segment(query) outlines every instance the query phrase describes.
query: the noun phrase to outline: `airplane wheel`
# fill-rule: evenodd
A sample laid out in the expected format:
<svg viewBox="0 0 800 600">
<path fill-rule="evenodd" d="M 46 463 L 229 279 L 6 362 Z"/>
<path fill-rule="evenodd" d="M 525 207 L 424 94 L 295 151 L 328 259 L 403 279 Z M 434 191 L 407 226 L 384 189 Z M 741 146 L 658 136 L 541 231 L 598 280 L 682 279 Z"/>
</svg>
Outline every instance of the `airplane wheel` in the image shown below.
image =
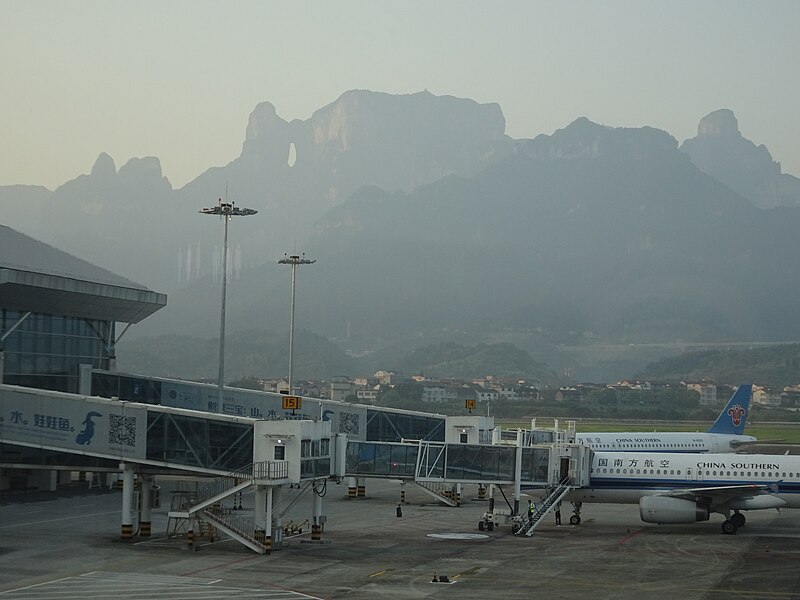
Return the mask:
<svg viewBox="0 0 800 600">
<path fill-rule="evenodd" d="M 483 531 L 485 526 L 484 521 L 479 521 L 478 525 L 478 529 L 481 531 Z"/>
<path fill-rule="evenodd" d="M 570 518 L 570 524 L 573 525 L 579 525 L 581 522 L 581 517 L 578 515 L 572 515 Z"/>
<path fill-rule="evenodd" d="M 725 520 L 722 524 L 722 532 L 729 535 L 731 534 L 735 534 L 737 528 L 731 520 Z"/>
<path fill-rule="evenodd" d="M 731 521 L 737 529 L 744 526 L 746 521 L 745 515 L 738 513 L 734 513 L 730 519 Z"/>
</svg>

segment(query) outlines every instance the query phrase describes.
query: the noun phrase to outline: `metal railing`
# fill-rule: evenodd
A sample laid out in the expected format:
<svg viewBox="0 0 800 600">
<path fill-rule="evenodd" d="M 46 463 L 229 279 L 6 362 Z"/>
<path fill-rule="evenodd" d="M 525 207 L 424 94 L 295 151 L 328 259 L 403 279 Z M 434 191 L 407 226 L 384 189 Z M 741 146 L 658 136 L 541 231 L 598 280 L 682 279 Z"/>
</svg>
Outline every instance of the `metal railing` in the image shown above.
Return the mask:
<svg viewBox="0 0 800 600">
<path fill-rule="evenodd" d="M 266 479 L 270 480 L 277 479 L 284 479 L 288 478 L 289 470 L 289 460 L 273 460 L 271 461 L 263 461 L 252 464 L 252 479 Z"/>
</svg>

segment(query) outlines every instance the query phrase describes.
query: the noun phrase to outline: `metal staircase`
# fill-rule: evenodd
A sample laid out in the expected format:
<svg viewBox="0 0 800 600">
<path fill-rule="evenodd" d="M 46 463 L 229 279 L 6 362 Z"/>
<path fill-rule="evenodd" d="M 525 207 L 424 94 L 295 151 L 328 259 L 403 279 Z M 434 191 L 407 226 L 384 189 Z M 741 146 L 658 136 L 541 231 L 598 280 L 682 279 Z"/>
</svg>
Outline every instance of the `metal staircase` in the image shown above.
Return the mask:
<svg viewBox="0 0 800 600">
<path fill-rule="evenodd" d="M 533 532 L 545 516 L 549 514 L 552 510 L 572 489 L 568 478 L 560 482 L 543 502 L 536 512 L 515 531 L 515 535 L 528 537 L 532 536 Z"/>
<path fill-rule="evenodd" d="M 231 510 L 223 507 L 221 501 L 250 487 L 258 480 L 285 480 L 288 475 L 288 461 L 267 461 L 250 465 L 239 470 L 217 478 L 206 485 L 193 490 L 183 490 L 173 496 L 168 525 L 168 535 L 194 531 L 194 523 L 196 519 L 211 526 L 253 550 L 262 554 L 267 552 L 269 548 L 265 545 L 263 532 L 254 521 L 239 515 L 234 515 Z"/>
<path fill-rule="evenodd" d="M 264 544 L 265 540 L 263 530 L 259 529 L 256 523 L 252 520 L 239 515 L 232 515 L 230 511 L 213 506 L 196 513 L 198 517 L 232 538 L 259 554 L 264 554 L 270 549 Z"/>
<path fill-rule="evenodd" d="M 451 484 L 427 481 L 414 481 L 413 483 L 440 502 L 449 506 L 454 507 L 460 506 L 460 499 L 453 489 Z"/>
</svg>

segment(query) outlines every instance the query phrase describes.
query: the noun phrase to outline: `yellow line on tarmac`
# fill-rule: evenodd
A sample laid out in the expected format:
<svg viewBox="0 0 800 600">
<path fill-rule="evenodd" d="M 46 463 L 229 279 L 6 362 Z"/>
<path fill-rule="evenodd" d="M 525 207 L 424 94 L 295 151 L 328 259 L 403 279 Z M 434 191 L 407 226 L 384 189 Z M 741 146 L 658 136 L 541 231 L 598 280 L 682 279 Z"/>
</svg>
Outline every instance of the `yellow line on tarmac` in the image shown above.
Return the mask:
<svg viewBox="0 0 800 600">
<path fill-rule="evenodd" d="M 395 570 L 396 569 L 390 568 L 369 575 L 369 577 L 377 577 L 391 572 Z"/>
</svg>

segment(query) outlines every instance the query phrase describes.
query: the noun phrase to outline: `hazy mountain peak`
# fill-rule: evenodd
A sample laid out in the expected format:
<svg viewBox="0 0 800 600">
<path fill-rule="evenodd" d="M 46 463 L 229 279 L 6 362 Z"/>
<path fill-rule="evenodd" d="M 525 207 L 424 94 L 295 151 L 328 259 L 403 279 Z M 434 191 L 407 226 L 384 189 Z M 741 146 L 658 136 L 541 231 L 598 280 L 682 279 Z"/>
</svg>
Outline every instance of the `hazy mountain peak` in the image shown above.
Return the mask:
<svg viewBox="0 0 800 600">
<path fill-rule="evenodd" d="M 259 138 L 269 135 L 276 125 L 281 124 L 286 124 L 286 121 L 278 116 L 275 106 L 270 102 L 265 101 L 258 104 L 250 115 L 246 131 L 246 135 L 245 142 L 251 142 Z"/>
<path fill-rule="evenodd" d="M 681 147 L 699 169 L 717 179 L 761 208 L 773 208 L 779 206 L 800 206 L 800 180 L 790 175 L 781 173 L 780 163 L 774 161 L 768 149 L 763 145 L 757 145 L 740 134 L 737 118 L 730 109 L 721 109 L 710 113 L 699 121 L 697 137 L 685 140 Z"/>
<path fill-rule="evenodd" d="M 110 179 L 116 176 L 117 172 L 114 160 L 111 156 L 104 152 L 102 152 L 98 157 L 91 171 L 91 177 Z"/>
<path fill-rule="evenodd" d="M 742 137 L 738 127 L 738 121 L 731 109 L 720 109 L 710 113 L 701 119 L 698 125 L 698 137 Z"/>
<path fill-rule="evenodd" d="M 582 158 L 622 158 L 642 159 L 657 156 L 674 155 L 678 145 L 677 140 L 665 131 L 650 127 L 633 128 L 611 127 L 596 123 L 585 117 L 580 117 L 564 128 L 557 130 L 550 136 L 542 134 L 523 146 L 531 156 L 542 159 L 549 158 L 569 159 Z"/>
<path fill-rule="evenodd" d="M 119 177 L 127 177 L 132 179 L 139 178 L 150 180 L 156 178 L 161 180 L 162 174 L 162 169 L 159 158 L 150 156 L 152 157 L 133 157 L 119 169 Z"/>
</svg>

